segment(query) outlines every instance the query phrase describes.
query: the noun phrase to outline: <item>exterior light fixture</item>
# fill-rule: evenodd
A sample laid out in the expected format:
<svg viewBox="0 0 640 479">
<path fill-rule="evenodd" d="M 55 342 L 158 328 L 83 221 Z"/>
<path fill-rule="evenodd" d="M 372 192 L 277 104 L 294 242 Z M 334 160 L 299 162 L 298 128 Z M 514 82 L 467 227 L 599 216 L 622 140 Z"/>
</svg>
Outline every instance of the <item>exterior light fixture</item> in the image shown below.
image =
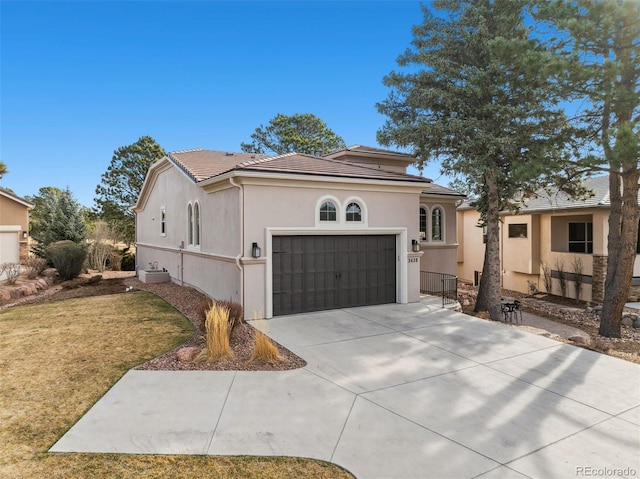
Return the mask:
<svg viewBox="0 0 640 479">
<path fill-rule="evenodd" d="M 28 232 L 27 231 L 23 231 L 22 233 L 23 239 L 27 239 L 28 235 Z"/>
<path fill-rule="evenodd" d="M 415 252 L 419 252 L 421 249 L 419 242 L 417 240 L 413 239 L 412 242 L 412 251 Z"/>
<path fill-rule="evenodd" d="M 256 242 L 253 242 L 252 247 L 252 252 L 251 254 L 253 258 L 259 258 L 261 255 L 261 249 Z"/>
</svg>

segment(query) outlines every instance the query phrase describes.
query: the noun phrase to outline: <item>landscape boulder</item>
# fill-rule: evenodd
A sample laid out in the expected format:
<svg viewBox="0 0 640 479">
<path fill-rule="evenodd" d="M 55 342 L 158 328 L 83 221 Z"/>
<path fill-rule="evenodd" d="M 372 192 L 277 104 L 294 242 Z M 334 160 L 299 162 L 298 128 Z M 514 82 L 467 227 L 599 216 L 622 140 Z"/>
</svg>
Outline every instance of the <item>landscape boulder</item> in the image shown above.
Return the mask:
<svg viewBox="0 0 640 479">
<path fill-rule="evenodd" d="M 178 350 L 176 354 L 177 358 L 179 362 L 192 362 L 199 353 L 201 349 L 195 346 L 190 347 L 184 347 Z"/>
</svg>

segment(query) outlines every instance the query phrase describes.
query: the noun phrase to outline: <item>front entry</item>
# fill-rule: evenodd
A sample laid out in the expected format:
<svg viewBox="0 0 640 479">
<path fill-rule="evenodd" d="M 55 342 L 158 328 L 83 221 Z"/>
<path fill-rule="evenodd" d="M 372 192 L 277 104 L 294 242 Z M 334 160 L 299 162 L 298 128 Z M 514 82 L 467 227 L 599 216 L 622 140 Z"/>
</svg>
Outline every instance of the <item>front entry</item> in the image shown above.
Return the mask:
<svg viewBox="0 0 640 479">
<path fill-rule="evenodd" d="M 396 302 L 396 235 L 352 235 L 346 236 L 336 235 L 273 236 L 272 241 L 273 287 L 273 314 L 277 315 Z"/>
</svg>

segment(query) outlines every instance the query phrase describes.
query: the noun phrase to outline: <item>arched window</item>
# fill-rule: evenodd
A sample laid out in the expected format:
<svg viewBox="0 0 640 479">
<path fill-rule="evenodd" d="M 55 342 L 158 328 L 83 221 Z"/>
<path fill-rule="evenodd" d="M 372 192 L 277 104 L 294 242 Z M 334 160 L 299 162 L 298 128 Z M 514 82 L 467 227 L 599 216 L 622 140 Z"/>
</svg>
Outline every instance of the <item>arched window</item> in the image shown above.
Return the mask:
<svg viewBox="0 0 640 479">
<path fill-rule="evenodd" d="M 443 238 L 442 233 L 442 208 L 436 207 L 432 210 L 431 227 L 431 241 L 442 241 Z"/>
<path fill-rule="evenodd" d="M 191 245 L 193 244 L 193 208 L 191 204 L 189 204 L 188 207 L 188 244 Z"/>
<path fill-rule="evenodd" d="M 360 205 L 354 202 L 349 203 L 346 209 L 346 222 L 362 222 L 362 211 Z"/>
<path fill-rule="evenodd" d="M 336 207 L 335 204 L 329 201 L 327 201 L 322 203 L 319 213 L 320 217 L 320 221 L 336 221 L 337 219 Z"/>
<path fill-rule="evenodd" d="M 194 205 L 194 241 L 194 245 L 200 246 L 200 212 L 199 203 L 196 202 Z"/>
<path fill-rule="evenodd" d="M 427 211 L 425 207 L 420 207 L 419 212 L 419 237 L 421 241 L 427 241 Z"/>
</svg>

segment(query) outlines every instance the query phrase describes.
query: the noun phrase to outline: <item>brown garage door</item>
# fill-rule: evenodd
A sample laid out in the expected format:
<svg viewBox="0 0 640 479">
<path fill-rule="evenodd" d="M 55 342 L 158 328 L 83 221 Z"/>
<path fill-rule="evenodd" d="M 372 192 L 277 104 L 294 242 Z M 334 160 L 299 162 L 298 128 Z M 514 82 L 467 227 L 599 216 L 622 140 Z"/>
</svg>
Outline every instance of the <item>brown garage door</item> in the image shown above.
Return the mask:
<svg viewBox="0 0 640 479">
<path fill-rule="evenodd" d="M 392 235 L 365 235 L 335 236 L 322 235 L 318 236 L 274 236 L 272 241 L 273 279 L 273 315 L 282 315 L 303 312 L 396 302 L 396 237 Z"/>
</svg>

